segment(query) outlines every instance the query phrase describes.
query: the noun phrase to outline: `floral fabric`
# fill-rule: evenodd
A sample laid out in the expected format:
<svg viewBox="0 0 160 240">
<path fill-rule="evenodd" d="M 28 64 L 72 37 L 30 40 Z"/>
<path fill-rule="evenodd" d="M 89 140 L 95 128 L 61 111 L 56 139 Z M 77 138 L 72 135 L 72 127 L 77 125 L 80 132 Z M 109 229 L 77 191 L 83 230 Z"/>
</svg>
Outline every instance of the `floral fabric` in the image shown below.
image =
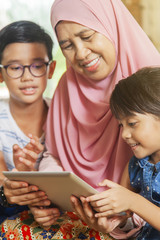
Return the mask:
<svg viewBox="0 0 160 240">
<path fill-rule="evenodd" d="M 60 217 L 54 225 L 53 225 L 49 228 L 42 228 L 39 224 L 35 222 L 33 216 L 30 212 L 31 211 L 23 211 L 22 214 L 21 212 L 17 218 L 17 214 L 15 217 L 9 218 L 3 222 L 0 226 L 0 239 L 3 240 L 33 240 L 37 239 L 39 240 L 44 239 L 48 240 L 49 239 L 80 239 L 103 240 L 113 240 L 113 238 L 108 234 L 103 234 L 92 229 L 89 229 L 87 225 L 83 222 L 72 212 L 68 212 Z"/>
</svg>

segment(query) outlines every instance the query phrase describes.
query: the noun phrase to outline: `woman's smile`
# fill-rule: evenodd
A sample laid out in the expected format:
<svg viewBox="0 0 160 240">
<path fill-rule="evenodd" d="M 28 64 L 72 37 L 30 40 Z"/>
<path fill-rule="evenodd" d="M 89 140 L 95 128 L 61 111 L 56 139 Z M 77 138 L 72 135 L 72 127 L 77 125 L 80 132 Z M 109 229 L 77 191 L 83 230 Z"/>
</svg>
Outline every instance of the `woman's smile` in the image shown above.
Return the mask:
<svg viewBox="0 0 160 240">
<path fill-rule="evenodd" d="M 92 71 L 91 72 L 96 70 L 100 64 L 100 57 L 98 57 L 89 62 L 81 65 L 82 66 L 88 71 Z"/>
<path fill-rule="evenodd" d="M 57 25 L 56 30 L 57 35 L 59 43 L 63 53 L 67 60 L 74 69 L 77 72 L 85 77 L 89 78 L 93 80 L 98 81 L 106 78 L 113 70 L 115 66 L 116 62 L 116 57 L 115 48 L 113 44 L 107 37 L 100 33 L 85 26 L 83 26 L 77 23 L 66 21 L 62 21 Z"/>
</svg>

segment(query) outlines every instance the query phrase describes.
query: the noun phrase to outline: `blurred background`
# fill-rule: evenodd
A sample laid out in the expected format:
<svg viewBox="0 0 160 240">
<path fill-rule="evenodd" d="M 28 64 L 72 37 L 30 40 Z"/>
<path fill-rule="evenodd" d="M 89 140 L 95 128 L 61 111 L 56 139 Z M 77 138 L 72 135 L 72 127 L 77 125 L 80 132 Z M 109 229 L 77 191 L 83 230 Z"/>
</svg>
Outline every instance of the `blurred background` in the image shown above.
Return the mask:
<svg viewBox="0 0 160 240">
<path fill-rule="evenodd" d="M 50 10 L 54 0 L 0 0 L 0 29 L 6 25 L 14 21 L 21 20 L 30 20 L 35 22 L 39 24 L 46 29 L 53 39 L 54 41 L 54 45 L 53 54 L 54 58 L 57 62 L 56 69 L 52 80 L 48 80 L 47 88 L 45 92 L 45 96 L 52 98 L 54 91 L 61 76 L 66 69 L 65 60 L 59 47 L 55 36 L 51 26 L 50 19 Z M 126 6 L 131 13 L 147 34 L 159 52 L 160 50 L 160 29 L 159 25 L 160 19 L 160 0 L 121 0 Z M 0 86 L 0 98 L 8 97 L 8 92 L 3 82 Z"/>
<path fill-rule="evenodd" d="M 122 1 L 126 6 L 132 14 L 143 29 L 147 34 L 152 41 L 156 48 L 160 51 L 160 29 L 159 25 L 160 19 L 160 0 L 122 0 Z"/>
</svg>

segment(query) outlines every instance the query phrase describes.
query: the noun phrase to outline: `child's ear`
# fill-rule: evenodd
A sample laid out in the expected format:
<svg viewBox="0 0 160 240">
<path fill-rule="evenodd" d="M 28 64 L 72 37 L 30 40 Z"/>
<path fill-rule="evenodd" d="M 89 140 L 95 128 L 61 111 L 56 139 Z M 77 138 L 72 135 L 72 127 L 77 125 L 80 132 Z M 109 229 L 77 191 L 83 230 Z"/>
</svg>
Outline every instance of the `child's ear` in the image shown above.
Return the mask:
<svg viewBox="0 0 160 240">
<path fill-rule="evenodd" d="M 49 73 L 48 78 L 51 79 L 53 75 L 56 65 L 56 61 L 55 61 L 51 62 L 51 63 L 49 67 Z"/>
<path fill-rule="evenodd" d="M 0 71 L 0 82 L 1 84 L 4 80 L 3 79 L 1 69 Z"/>
</svg>

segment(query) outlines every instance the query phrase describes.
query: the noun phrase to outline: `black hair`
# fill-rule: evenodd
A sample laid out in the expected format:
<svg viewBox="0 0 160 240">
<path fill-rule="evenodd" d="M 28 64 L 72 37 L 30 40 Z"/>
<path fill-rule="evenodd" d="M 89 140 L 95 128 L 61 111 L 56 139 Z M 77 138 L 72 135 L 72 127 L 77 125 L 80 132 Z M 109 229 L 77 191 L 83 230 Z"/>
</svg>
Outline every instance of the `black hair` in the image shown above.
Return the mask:
<svg viewBox="0 0 160 240">
<path fill-rule="evenodd" d="M 147 113 L 152 114 L 158 117 L 160 117 L 160 67 L 145 67 L 128 77 L 119 81 L 112 93 L 110 100 L 110 107 L 113 114 L 117 119 L 128 116 L 132 115 L 135 113 L 145 114 Z"/>
<path fill-rule="evenodd" d="M 44 44 L 47 50 L 47 55 L 48 53 L 49 60 L 52 60 L 52 54 L 53 42 L 50 36 L 42 27 L 35 23 L 31 21 L 27 21 L 23 20 L 25 21 L 17 21 L 10 24 L 1 29 L 0 34 L 0 62 L 2 61 L 3 53 L 4 50 L 7 45 L 13 43 L 33 43 L 35 42 Z"/>
</svg>

